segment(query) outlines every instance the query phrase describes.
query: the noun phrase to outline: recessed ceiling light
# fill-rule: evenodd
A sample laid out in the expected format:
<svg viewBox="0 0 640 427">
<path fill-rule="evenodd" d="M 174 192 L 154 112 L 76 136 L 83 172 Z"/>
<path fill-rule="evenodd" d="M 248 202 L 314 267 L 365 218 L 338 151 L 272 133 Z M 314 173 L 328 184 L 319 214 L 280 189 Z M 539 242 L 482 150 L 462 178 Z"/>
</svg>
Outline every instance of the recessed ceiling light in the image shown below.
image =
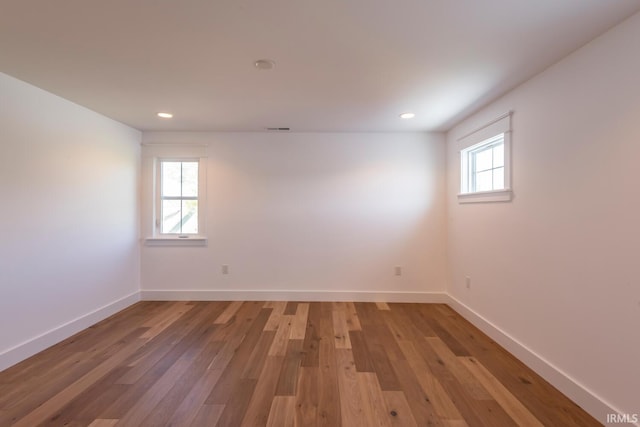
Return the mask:
<svg viewBox="0 0 640 427">
<path fill-rule="evenodd" d="M 406 112 L 399 115 L 399 117 L 403 119 L 410 119 L 415 117 L 415 114 L 410 112 Z"/>
<path fill-rule="evenodd" d="M 270 70 L 274 68 L 276 63 L 272 60 L 268 59 L 261 59 L 256 61 L 255 61 L 254 65 L 256 69 L 261 70 Z"/>
<path fill-rule="evenodd" d="M 172 118 L 173 116 L 173 114 L 172 113 L 164 112 L 158 112 L 157 115 L 158 117 L 163 118 Z"/>
</svg>

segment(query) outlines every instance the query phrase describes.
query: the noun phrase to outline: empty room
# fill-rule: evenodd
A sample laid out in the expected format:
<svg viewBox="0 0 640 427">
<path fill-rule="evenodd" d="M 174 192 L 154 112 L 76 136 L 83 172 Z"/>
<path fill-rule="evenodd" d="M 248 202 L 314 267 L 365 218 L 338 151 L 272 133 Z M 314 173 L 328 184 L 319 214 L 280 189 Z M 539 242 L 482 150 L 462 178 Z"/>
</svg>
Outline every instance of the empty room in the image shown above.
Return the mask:
<svg viewBox="0 0 640 427">
<path fill-rule="evenodd" d="M 640 426 L 640 198 L 638 194 L 640 147 L 640 0 L 548 0 L 521 2 L 505 0 L 326 0 L 150 1 L 10 0 L 0 6 L 0 426 L 207 426 L 347 426 Z"/>
</svg>

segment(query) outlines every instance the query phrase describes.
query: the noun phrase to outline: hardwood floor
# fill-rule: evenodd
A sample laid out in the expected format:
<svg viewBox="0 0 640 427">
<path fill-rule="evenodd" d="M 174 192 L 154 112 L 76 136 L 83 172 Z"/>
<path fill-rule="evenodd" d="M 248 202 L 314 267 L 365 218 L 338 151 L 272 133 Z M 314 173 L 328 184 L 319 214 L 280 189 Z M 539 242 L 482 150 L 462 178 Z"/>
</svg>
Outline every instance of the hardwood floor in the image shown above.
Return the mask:
<svg viewBox="0 0 640 427">
<path fill-rule="evenodd" d="M 233 426 L 326 426 L 330 427 L 417 426 L 591 426 L 602 425 L 445 305 L 431 304 L 252 302 L 141 302 L 41 353 L 0 373 L 0 426 Z"/>
</svg>

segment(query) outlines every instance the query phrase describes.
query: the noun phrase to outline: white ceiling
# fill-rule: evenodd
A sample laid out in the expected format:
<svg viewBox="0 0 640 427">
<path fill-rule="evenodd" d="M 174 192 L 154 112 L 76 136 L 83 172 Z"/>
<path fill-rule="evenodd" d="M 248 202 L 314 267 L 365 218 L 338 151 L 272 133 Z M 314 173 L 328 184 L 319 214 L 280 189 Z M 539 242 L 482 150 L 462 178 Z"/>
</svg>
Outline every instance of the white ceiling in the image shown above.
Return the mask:
<svg viewBox="0 0 640 427">
<path fill-rule="evenodd" d="M 640 9 L 640 0 L 178 0 L 0 0 L 0 70 L 141 130 L 197 130 L 250 131 L 273 127 L 290 127 L 294 131 L 418 131 L 445 130 L 476 109 L 529 78 Z M 277 67 L 271 71 L 257 71 L 253 66 L 255 59 L 274 59 Z M 172 120 L 160 120 L 154 113 L 167 110 L 176 114 Z M 416 119 L 402 121 L 397 115 L 405 111 L 416 112 Z"/>
</svg>

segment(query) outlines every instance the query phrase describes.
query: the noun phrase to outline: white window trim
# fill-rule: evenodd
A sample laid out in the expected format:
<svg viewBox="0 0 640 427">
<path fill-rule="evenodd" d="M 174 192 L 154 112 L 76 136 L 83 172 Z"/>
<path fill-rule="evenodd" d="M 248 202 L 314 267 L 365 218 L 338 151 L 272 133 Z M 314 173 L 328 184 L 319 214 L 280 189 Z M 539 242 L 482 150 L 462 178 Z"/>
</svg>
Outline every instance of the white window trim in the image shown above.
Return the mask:
<svg viewBox="0 0 640 427">
<path fill-rule="evenodd" d="M 458 139 L 458 148 L 460 171 L 459 175 L 460 180 L 459 184 L 460 192 L 457 196 L 459 203 L 473 203 L 506 202 L 511 201 L 513 197 L 511 178 L 511 118 L 513 111 L 502 115 L 481 127 L 473 131 Z M 476 147 L 484 143 L 488 140 L 504 133 L 504 189 L 488 191 L 474 192 L 469 192 L 467 187 L 468 183 L 468 159 L 466 153 Z"/>
<path fill-rule="evenodd" d="M 192 237 L 201 237 L 204 224 L 204 218 L 200 215 L 202 211 L 202 207 L 200 206 L 201 200 L 200 201 L 202 187 L 201 184 L 203 177 L 201 173 L 201 160 L 198 158 L 179 158 L 171 157 L 169 158 L 157 158 L 155 164 L 155 182 L 159 185 L 156 185 L 154 199 L 155 199 L 154 216 L 154 235 L 160 238 L 171 237 L 176 237 L 182 240 Z M 198 197 L 196 198 L 198 202 L 198 233 L 186 233 L 182 234 L 178 233 L 161 233 L 161 226 L 162 204 L 161 184 L 162 180 L 161 173 L 161 164 L 164 162 L 198 162 Z"/>
<path fill-rule="evenodd" d="M 150 246 L 207 246 L 208 238 L 205 232 L 206 208 L 206 197 L 207 193 L 206 184 L 206 146 L 193 146 L 169 144 L 145 144 L 143 148 L 149 161 L 149 179 L 151 186 L 147 191 L 149 195 L 148 211 L 149 224 L 147 228 L 151 234 L 144 238 L 145 245 Z M 161 208 L 160 185 L 160 161 L 198 161 L 198 234 L 166 234 L 160 233 L 160 218 Z"/>
</svg>

